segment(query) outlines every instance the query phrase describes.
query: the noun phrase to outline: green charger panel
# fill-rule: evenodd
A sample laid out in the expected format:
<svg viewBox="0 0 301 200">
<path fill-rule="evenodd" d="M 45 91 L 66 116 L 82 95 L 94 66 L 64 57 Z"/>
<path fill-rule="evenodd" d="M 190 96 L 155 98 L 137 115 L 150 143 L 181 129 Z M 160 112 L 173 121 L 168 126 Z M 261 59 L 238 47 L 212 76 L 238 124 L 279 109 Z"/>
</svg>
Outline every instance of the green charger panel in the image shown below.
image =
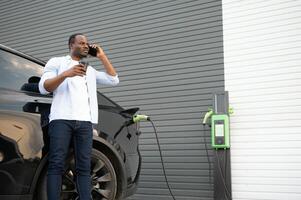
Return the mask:
<svg viewBox="0 0 301 200">
<path fill-rule="evenodd" d="M 213 114 L 211 118 L 211 139 L 212 147 L 216 149 L 223 148 L 223 149 L 228 148 L 230 148 L 230 137 L 229 120 L 229 116 L 226 114 Z"/>
</svg>

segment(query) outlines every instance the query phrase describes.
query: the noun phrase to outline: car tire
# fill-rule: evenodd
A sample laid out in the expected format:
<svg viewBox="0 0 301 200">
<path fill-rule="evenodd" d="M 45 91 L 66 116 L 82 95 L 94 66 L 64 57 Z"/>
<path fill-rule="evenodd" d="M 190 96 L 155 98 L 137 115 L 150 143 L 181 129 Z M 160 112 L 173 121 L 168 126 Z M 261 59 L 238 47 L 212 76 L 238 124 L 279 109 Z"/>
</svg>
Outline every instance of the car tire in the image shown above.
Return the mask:
<svg viewBox="0 0 301 200">
<path fill-rule="evenodd" d="M 117 194 L 117 178 L 115 170 L 112 163 L 106 155 L 96 149 L 92 149 L 91 164 L 91 180 L 92 188 L 91 195 L 93 200 L 114 200 Z M 60 200 L 78 200 L 78 195 L 75 186 L 75 169 L 74 158 L 73 153 L 69 155 L 66 161 L 65 173 L 62 180 L 62 189 L 61 196 Z M 47 200 L 47 169 L 45 169 L 40 176 L 36 192 L 36 200 Z"/>
</svg>

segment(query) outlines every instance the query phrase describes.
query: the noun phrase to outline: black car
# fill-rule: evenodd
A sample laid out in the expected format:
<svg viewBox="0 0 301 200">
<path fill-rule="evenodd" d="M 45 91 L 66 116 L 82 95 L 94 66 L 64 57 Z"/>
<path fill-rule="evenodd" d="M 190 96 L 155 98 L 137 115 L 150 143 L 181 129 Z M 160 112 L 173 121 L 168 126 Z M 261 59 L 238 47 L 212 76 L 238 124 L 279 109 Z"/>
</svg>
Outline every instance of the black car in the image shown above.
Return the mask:
<svg viewBox="0 0 301 200">
<path fill-rule="evenodd" d="M 0 200 L 46 200 L 46 183 L 48 140 L 47 132 L 48 130 L 48 116 L 50 107 L 52 100 L 52 95 L 41 95 L 37 88 L 37 84 L 42 73 L 45 62 L 2 45 L 0 45 L 0 165 Z M 138 124 L 131 123 L 131 118 L 139 110 L 136 108 L 126 110 L 99 92 L 98 91 L 99 113 L 99 124 L 94 126 L 93 134 L 93 145 L 91 169 L 92 183 L 93 188 L 92 195 L 94 200 L 106 200 L 121 199 L 134 193 L 137 185 L 140 171 L 141 162 L 141 158 L 138 147 L 138 141 L 139 131 Z M 67 159 L 65 169 L 62 186 L 61 199 L 68 200 L 77 199 L 77 194 L 75 186 L 75 177 L 74 161 L 72 145 L 70 148 L 70 154 Z"/>
</svg>

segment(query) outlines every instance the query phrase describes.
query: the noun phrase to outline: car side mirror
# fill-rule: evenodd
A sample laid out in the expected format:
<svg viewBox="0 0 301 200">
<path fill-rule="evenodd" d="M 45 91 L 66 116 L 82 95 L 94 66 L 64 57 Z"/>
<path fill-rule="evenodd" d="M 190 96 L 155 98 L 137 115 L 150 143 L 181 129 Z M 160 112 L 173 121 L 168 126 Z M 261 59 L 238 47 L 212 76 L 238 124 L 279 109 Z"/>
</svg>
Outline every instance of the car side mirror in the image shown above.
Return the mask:
<svg viewBox="0 0 301 200">
<path fill-rule="evenodd" d="M 121 115 L 127 118 L 132 118 L 132 116 L 141 108 L 136 107 L 134 108 L 132 108 L 121 111 L 120 112 Z"/>
<path fill-rule="evenodd" d="M 36 76 L 32 76 L 28 79 L 28 83 L 39 83 L 39 82 L 41 78 Z"/>
<path fill-rule="evenodd" d="M 26 91 L 31 92 L 40 93 L 39 90 L 38 86 L 40 79 L 41 78 L 36 76 L 32 76 L 28 79 L 28 83 L 24 83 L 21 88 L 22 91 Z"/>
</svg>

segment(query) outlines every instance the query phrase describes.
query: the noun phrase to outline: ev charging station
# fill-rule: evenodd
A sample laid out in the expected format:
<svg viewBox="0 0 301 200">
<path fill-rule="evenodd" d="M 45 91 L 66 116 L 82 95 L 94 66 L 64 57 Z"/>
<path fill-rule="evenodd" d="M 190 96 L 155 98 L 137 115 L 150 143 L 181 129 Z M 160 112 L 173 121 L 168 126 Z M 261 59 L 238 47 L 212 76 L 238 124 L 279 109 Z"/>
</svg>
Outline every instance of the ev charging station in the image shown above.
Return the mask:
<svg viewBox="0 0 301 200">
<path fill-rule="evenodd" d="M 230 148 L 229 131 L 229 116 L 226 114 L 213 114 L 211 118 L 211 143 L 213 148 L 215 149 L 219 149 Z"/>
<path fill-rule="evenodd" d="M 213 150 L 214 164 L 214 200 L 232 200 L 231 177 L 230 154 L 230 124 L 229 115 L 232 114 L 232 110 L 229 107 L 229 98 L 228 93 L 226 90 L 225 92 L 221 92 L 213 94 L 213 108 L 208 111 L 205 115 L 203 121 L 203 125 L 209 125 L 211 128 L 211 146 Z M 211 119 L 209 122 L 209 117 Z"/>
</svg>

